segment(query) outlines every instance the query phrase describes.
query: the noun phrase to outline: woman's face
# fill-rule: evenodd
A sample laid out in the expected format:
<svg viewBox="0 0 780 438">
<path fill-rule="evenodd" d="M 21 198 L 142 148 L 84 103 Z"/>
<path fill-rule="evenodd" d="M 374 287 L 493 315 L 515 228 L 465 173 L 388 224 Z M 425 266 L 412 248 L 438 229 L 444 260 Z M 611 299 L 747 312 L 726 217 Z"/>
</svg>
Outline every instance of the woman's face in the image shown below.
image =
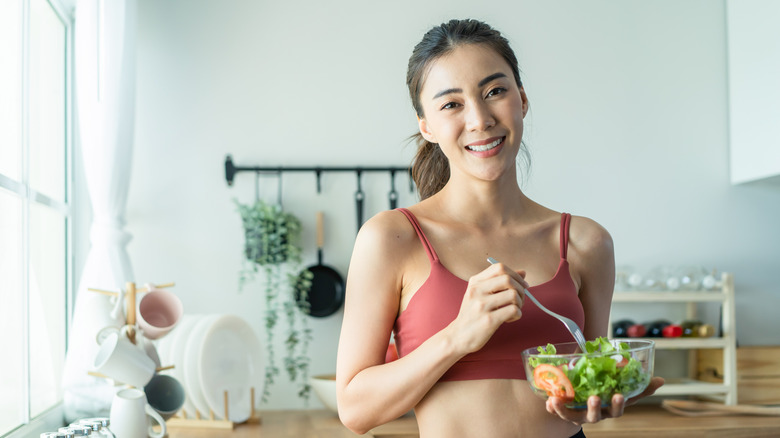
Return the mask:
<svg viewBox="0 0 780 438">
<path fill-rule="evenodd" d="M 451 53 L 433 61 L 420 93 L 420 99 L 424 115 L 419 121 L 420 132 L 426 140 L 438 144 L 449 161 L 452 179 L 460 173 L 485 180 L 494 180 L 508 171 L 515 175 L 516 157 L 519 151 L 523 130 L 523 120 L 528 108 L 528 102 L 524 92 L 514 81 L 512 70 L 506 61 L 488 45 L 466 44 L 455 48 Z"/>
</svg>

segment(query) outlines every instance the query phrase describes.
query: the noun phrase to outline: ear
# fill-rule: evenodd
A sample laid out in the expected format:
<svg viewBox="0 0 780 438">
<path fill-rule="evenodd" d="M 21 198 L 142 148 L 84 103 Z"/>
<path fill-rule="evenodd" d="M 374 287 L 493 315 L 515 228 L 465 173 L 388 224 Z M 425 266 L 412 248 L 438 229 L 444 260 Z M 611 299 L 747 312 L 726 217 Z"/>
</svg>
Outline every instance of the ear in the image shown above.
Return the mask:
<svg viewBox="0 0 780 438">
<path fill-rule="evenodd" d="M 521 98 L 522 100 L 522 104 L 523 118 L 525 117 L 528 111 L 529 107 L 529 102 L 527 96 L 523 87 L 521 86 L 519 91 L 520 91 Z"/>
<path fill-rule="evenodd" d="M 435 137 L 432 132 L 428 129 L 427 123 L 425 118 L 420 118 L 419 116 L 417 117 L 419 130 L 424 139 L 431 143 L 438 143 Z"/>
</svg>

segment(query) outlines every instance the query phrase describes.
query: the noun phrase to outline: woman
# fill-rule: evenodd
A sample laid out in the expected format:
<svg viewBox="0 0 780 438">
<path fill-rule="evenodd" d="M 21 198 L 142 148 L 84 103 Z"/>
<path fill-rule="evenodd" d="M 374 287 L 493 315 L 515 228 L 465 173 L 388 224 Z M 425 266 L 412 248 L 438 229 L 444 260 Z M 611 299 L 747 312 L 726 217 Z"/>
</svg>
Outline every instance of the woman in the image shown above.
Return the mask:
<svg viewBox="0 0 780 438">
<path fill-rule="evenodd" d="M 557 213 L 527 198 L 518 185 L 516 159 L 525 152 L 522 142 L 523 122 L 529 103 L 519 77 L 517 61 L 505 38 L 485 24 L 474 20 L 453 20 L 429 31 L 415 48 L 409 63 L 407 83 L 418 118 L 420 146 L 412 170 L 422 201 L 409 208 L 383 212 L 370 219 L 359 232 L 351 260 L 337 369 L 339 415 L 345 426 L 360 434 L 414 409 L 422 438 L 453 437 L 583 436 L 580 424 L 622 415 L 626 400 L 615 394 L 610 408 L 602 408 L 598 397 L 590 397 L 587 410 L 568 410 L 562 399 L 551 397 L 546 403 L 533 394 L 525 378 L 520 352 L 526 347 L 573 340 L 561 323 L 524 302 L 524 289 L 529 288 L 544 305 L 577 321 L 589 340 L 606 334 L 614 280 L 614 256 L 610 234 L 593 220 Z M 400 359 L 385 363 L 386 351 L 393 329 Z M 655 378 L 642 397 L 653 393 L 663 380 Z M 502 261 L 490 266 L 486 257 Z"/>
</svg>

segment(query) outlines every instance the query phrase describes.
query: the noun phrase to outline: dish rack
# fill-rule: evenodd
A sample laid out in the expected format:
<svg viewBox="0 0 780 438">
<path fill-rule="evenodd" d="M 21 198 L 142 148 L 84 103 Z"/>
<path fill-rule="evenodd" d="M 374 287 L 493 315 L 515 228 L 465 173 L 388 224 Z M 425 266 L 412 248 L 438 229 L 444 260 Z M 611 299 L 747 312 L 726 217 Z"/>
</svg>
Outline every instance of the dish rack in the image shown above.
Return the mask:
<svg viewBox="0 0 780 438">
<path fill-rule="evenodd" d="M 228 391 L 224 391 L 224 420 L 216 419 L 214 411 L 210 409 L 207 415 L 196 410 L 194 419 L 187 419 L 187 412 L 183 409 L 166 421 L 166 427 L 184 427 L 216 429 L 234 429 L 235 422 L 228 420 L 229 416 Z M 136 344 L 134 327 L 136 323 L 136 294 L 149 291 L 147 287 L 137 288 L 135 282 L 127 282 L 124 294 L 127 312 L 125 324 L 131 327 L 127 331 L 128 339 Z M 255 407 L 255 388 L 250 388 L 250 417 L 243 423 L 252 424 L 261 424 L 261 419 Z M 121 293 L 93 288 L 88 288 L 89 291 L 109 296 L 118 297 Z M 154 286 L 157 288 L 165 288 L 175 286 L 174 282 Z M 157 368 L 157 372 L 174 368 L 175 364 Z M 107 377 L 91 371 L 87 374 L 97 377 Z"/>
<path fill-rule="evenodd" d="M 187 418 L 187 412 L 183 409 L 173 417 L 166 421 L 167 427 L 199 428 L 216 429 L 233 429 L 235 425 L 234 421 L 226 420 L 219 420 L 215 418 L 215 414 L 213 410 L 209 410 L 208 416 L 205 416 L 195 409 L 195 418 Z M 255 388 L 250 388 L 250 416 L 243 424 L 260 424 L 261 420 L 255 407 Z M 229 418 L 228 398 L 229 394 L 228 391 L 224 391 L 224 418 Z"/>
<path fill-rule="evenodd" d="M 676 380 L 669 379 L 654 395 L 659 397 L 672 396 L 692 396 L 719 401 L 727 405 L 737 405 L 736 337 L 735 330 L 735 295 L 733 273 L 723 273 L 718 284 L 718 288 L 710 291 L 639 291 L 616 292 L 613 294 L 612 307 L 625 303 L 664 303 L 685 305 L 686 319 L 696 319 L 697 303 L 719 303 L 721 307 L 720 327 L 721 336 L 711 338 L 648 338 L 656 342 L 656 349 L 679 350 L 688 350 L 688 378 Z M 723 382 L 707 382 L 696 379 L 697 349 L 720 349 L 723 353 Z M 608 330 L 612 333 L 611 321 Z"/>
</svg>

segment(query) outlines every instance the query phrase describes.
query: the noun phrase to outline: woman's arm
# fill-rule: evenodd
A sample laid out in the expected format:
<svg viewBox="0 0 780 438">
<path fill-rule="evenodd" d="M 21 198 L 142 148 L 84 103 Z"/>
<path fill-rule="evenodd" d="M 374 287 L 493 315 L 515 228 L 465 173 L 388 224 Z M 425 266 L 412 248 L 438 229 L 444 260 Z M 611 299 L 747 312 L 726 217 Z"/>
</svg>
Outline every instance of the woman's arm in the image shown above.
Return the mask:
<svg viewBox="0 0 780 438">
<path fill-rule="evenodd" d="M 615 269 L 613 241 L 606 229 L 590 219 L 578 217 L 571 222 L 569 246 L 570 264 L 574 275 L 579 277 L 580 283 L 579 295 L 585 314 L 585 325 L 584 332 L 586 339 L 590 340 L 603 336 L 608 336 L 607 331 L 615 279 Z M 588 400 L 588 410 L 573 410 L 566 408 L 564 400 L 551 396 L 547 401 L 547 411 L 577 424 L 594 423 L 606 418 L 622 416 L 624 407 L 639 399 L 653 394 L 663 383 L 663 379 L 654 376 L 645 392 L 627 401 L 619 394 L 614 395 L 609 408 L 601 409 L 601 400 L 596 396 L 591 396 Z"/>
<path fill-rule="evenodd" d="M 405 265 L 412 257 L 413 251 L 422 251 L 417 235 L 404 216 L 397 212 L 388 211 L 378 214 L 363 226 L 357 237 L 348 274 L 345 305 L 337 362 L 337 388 L 339 415 L 342 422 L 350 429 L 363 434 L 372 428 L 397 418 L 416 406 L 445 372 L 464 355 L 481 348 L 500 324 L 518 318 L 521 299 L 518 290 L 527 286 L 521 276 L 501 266 L 492 266 L 471 278 L 458 317 L 444 329 L 430 338 L 409 354 L 397 360 L 386 364 L 385 357 L 391 331 L 398 313 L 401 293 L 408 276 Z"/>
</svg>

